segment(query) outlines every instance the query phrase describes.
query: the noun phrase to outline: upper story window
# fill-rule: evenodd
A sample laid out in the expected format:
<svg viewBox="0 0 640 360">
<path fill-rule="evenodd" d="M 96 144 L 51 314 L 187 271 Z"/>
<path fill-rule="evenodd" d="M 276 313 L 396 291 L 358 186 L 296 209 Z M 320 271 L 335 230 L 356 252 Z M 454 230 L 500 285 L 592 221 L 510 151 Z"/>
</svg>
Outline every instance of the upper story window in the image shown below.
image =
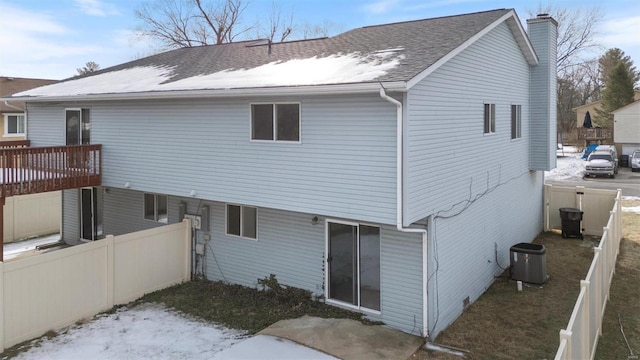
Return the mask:
<svg viewBox="0 0 640 360">
<path fill-rule="evenodd" d="M 26 126 L 25 121 L 25 116 L 22 114 L 4 114 L 4 136 L 25 136 L 25 130 Z"/>
<path fill-rule="evenodd" d="M 487 134 L 491 133 L 495 133 L 496 129 L 495 122 L 495 104 L 484 104 L 484 133 Z"/>
<path fill-rule="evenodd" d="M 511 139 L 516 139 L 521 138 L 521 105 L 511 105 Z"/>
<path fill-rule="evenodd" d="M 90 118 L 90 109 L 86 108 L 74 108 L 72 109 L 66 109 L 65 121 L 66 133 L 66 145 L 77 145 L 90 144 L 91 121 Z"/>
<path fill-rule="evenodd" d="M 166 195 L 144 193 L 144 219 L 158 222 L 163 223 L 168 223 L 168 196 Z"/>
<path fill-rule="evenodd" d="M 251 140 L 274 141 L 279 141 L 300 142 L 300 103 L 274 103 L 272 104 L 251 104 Z"/>
</svg>

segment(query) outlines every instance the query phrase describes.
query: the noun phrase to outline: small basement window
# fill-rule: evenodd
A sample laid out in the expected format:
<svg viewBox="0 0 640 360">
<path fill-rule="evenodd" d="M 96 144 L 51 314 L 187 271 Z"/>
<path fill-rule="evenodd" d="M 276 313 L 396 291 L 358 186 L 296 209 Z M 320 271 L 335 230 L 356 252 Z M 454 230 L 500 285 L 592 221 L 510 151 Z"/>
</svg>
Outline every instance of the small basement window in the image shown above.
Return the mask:
<svg viewBox="0 0 640 360">
<path fill-rule="evenodd" d="M 226 209 L 226 234 L 253 239 L 257 239 L 257 208 L 237 205 L 227 204 Z"/>
<path fill-rule="evenodd" d="M 168 196 L 166 195 L 144 193 L 144 219 L 158 222 L 163 223 L 168 223 Z"/>
<path fill-rule="evenodd" d="M 275 103 L 273 104 L 251 104 L 251 140 L 273 141 L 300 142 L 300 103 Z"/>
</svg>

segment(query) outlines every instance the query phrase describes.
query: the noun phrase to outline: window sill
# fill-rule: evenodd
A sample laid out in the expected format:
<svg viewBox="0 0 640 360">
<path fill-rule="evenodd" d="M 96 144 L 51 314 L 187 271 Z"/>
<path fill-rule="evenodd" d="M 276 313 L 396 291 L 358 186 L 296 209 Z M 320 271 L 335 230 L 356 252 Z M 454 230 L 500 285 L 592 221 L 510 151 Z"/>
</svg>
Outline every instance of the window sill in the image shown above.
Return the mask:
<svg viewBox="0 0 640 360">
<path fill-rule="evenodd" d="M 225 233 L 226 236 L 239 239 L 247 240 L 257 242 L 258 240 L 256 236 L 256 238 L 252 238 L 248 237 L 240 236 L 233 234 Z"/>
<path fill-rule="evenodd" d="M 3 134 L 3 137 L 23 137 L 25 136 L 24 132 L 23 134 Z"/>
</svg>

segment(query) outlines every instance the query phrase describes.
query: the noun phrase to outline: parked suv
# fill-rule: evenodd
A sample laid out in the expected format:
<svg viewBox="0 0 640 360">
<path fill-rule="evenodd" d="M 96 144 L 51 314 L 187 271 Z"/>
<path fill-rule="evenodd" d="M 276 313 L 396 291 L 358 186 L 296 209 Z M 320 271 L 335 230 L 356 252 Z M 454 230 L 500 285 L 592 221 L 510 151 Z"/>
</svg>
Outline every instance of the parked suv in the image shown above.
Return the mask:
<svg viewBox="0 0 640 360">
<path fill-rule="evenodd" d="M 589 156 L 587 160 L 586 167 L 585 176 L 607 175 L 613 178 L 617 172 L 617 161 L 611 151 L 593 151 Z"/>
<path fill-rule="evenodd" d="M 594 151 L 607 151 L 611 153 L 615 162 L 615 174 L 619 173 L 618 172 L 619 164 L 619 160 L 616 147 L 613 145 L 598 145 L 595 149 Z"/>
<path fill-rule="evenodd" d="M 632 171 L 633 172 L 640 171 L 640 150 L 635 150 L 630 157 L 630 164 Z"/>
</svg>

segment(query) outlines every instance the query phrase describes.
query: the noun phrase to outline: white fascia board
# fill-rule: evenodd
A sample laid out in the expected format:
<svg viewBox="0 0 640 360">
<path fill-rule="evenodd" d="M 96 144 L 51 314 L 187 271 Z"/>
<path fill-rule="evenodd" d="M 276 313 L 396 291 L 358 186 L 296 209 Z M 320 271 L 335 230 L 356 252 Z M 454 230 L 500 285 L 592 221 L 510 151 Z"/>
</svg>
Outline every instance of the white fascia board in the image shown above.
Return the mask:
<svg viewBox="0 0 640 360">
<path fill-rule="evenodd" d="M 162 99 L 207 98 L 218 98 L 248 96 L 253 96 L 257 97 L 266 96 L 318 95 L 372 93 L 378 93 L 381 85 L 389 91 L 403 92 L 407 90 L 407 83 L 403 81 L 385 82 L 348 84 L 283 87 L 203 90 L 180 90 L 148 92 L 126 93 L 95 94 L 64 96 L 41 96 L 6 98 L 0 99 L 9 101 L 44 102 L 110 100 L 139 100 Z"/>
<path fill-rule="evenodd" d="M 514 9 L 507 13 L 470 38 L 426 69 L 407 82 L 407 88 L 410 89 L 422 80 L 427 76 L 432 73 L 455 56 L 470 46 L 489 32 L 506 20 L 515 37 L 528 63 L 533 66 L 538 64 L 538 59 L 529 40 L 516 15 Z"/>
</svg>

